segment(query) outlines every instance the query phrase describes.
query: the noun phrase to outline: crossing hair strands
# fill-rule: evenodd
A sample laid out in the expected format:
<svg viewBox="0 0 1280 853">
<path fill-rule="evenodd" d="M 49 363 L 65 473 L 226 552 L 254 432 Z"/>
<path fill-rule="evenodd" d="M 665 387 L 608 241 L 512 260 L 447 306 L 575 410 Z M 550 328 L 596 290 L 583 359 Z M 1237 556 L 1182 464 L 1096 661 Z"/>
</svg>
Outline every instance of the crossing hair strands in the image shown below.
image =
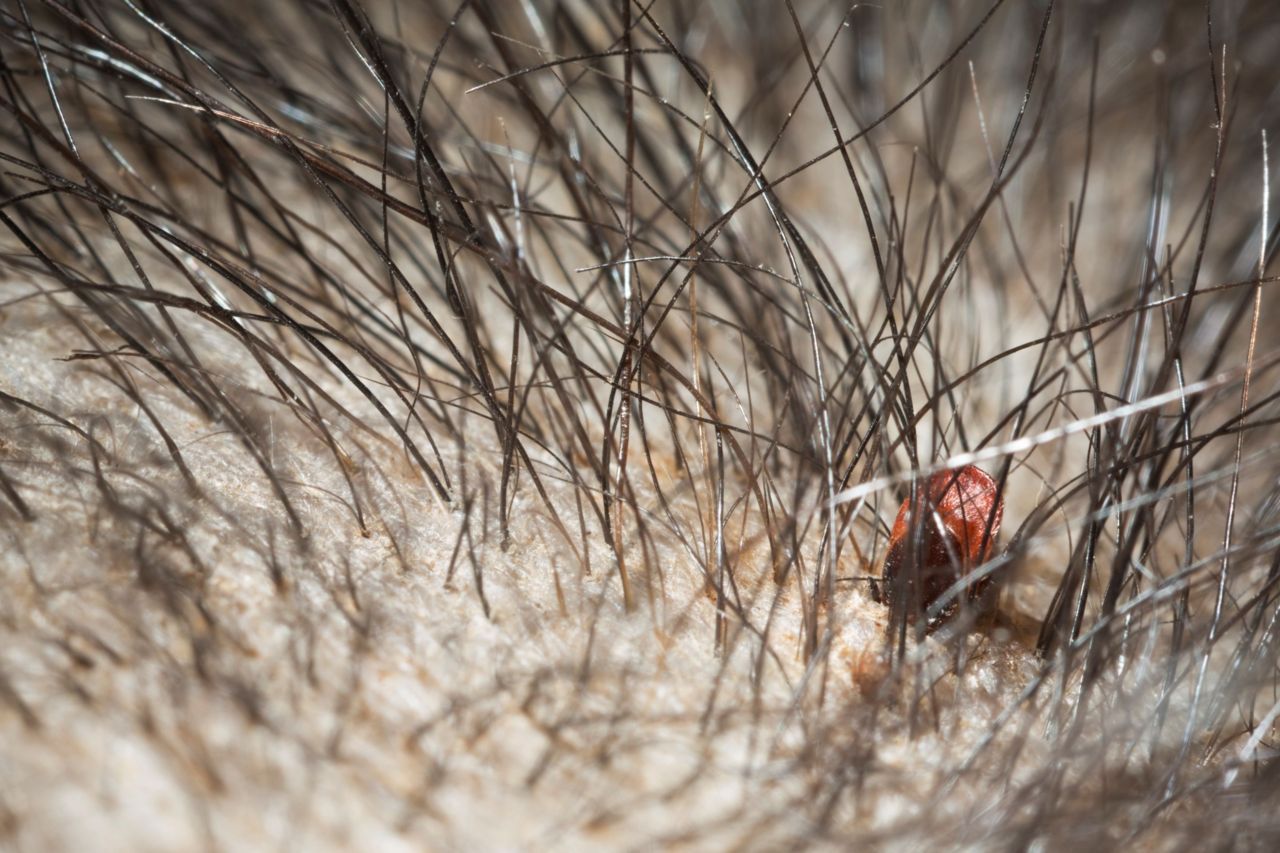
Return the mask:
<svg viewBox="0 0 1280 853">
<path fill-rule="evenodd" d="M 1280 509 L 1273 185 L 1265 138 L 1274 139 L 1280 20 L 1263 0 L 1202 3 L 968 0 L 833 4 L 824 0 L 278 1 L 8 0 L 0 20 L 0 845 L 29 849 L 353 848 L 1168 848 L 1187 838 L 1270 850 L 1277 836 L 1275 742 Z M 928 554 L 931 515 L 894 532 L 903 505 L 971 465 L 990 474 L 1004 511 L 955 551 L 964 574 L 941 591 L 880 605 Z"/>
</svg>

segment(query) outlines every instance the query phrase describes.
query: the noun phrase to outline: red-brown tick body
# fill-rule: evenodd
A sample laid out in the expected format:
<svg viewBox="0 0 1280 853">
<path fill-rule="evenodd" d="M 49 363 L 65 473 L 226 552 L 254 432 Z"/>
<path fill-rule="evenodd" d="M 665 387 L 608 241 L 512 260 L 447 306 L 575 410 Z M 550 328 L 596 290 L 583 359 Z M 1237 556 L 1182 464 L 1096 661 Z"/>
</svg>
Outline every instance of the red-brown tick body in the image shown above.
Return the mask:
<svg viewBox="0 0 1280 853">
<path fill-rule="evenodd" d="M 988 474 L 975 466 L 970 465 L 957 469 L 937 472 L 917 488 L 917 503 L 923 503 L 925 516 L 918 519 L 909 498 L 903 502 L 895 520 L 883 569 L 883 593 L 873 588 L 873 596 L 892 605 L 899 593 L 904 596 L 906 619 L 913 621 L 959 580 L 990 557 L 1002 521 L 1003 501 L 997 485 Z M 932 630 L 954 615 L 961 597 L 955 597 L 931 619 L 928 628 Z M 980 597 L 990 584 L 989 575 L 970 584 L 963 597 L 974 600 Z"/>
</svg>

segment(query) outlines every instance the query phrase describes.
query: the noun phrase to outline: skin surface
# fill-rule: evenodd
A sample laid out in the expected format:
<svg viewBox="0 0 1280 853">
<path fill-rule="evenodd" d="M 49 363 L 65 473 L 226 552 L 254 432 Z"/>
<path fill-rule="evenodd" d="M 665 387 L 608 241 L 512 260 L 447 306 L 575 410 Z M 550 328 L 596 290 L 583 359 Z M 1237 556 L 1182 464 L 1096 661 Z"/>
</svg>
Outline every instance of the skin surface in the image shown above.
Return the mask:
<svg viewBox="0 0 1280 853">
<path fill-rule="evenodd" d="M 200 0 L 13 0 L 0 9 L 0 848 L 24 850 L 1141 850 L 1276 849 L 1280 831 L 1280 352 L 1276 298 L 1280 19 L 1270 1 L 930 0 L 835 4 L 825 0 Z M 959 588 L 948 619 L 918 618 L 957 572 L 995 579 L 978 601 Z M 939 511 L 902 513 L 914 485 Z"/>
</svg>

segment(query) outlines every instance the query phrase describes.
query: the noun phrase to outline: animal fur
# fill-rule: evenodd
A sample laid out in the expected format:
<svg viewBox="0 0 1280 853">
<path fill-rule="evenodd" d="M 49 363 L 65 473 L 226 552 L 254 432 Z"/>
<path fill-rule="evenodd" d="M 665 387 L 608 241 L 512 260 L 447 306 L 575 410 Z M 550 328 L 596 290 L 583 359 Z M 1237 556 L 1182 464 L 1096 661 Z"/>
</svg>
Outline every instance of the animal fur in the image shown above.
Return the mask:
<svg viewBox="0 0 1280 853">
<path fill-rule="evenodd" d="M 653 848 L 1273 849 L 1280 835 L 1275 741 L 1280 510 L 1273 161 L 1280 21 L 1266 2 L 729 2 L 209 2 L 13 0 L 0 8 L 0 356 L 0 840 L 20 850 Z M 930 472 L 977 462 L 1002 486 L 1004 526 L 983 571 L 998 594 L 985 610 L 968 602 L 936 633 L 871 598 L 895 513 Z"/>
</svg>

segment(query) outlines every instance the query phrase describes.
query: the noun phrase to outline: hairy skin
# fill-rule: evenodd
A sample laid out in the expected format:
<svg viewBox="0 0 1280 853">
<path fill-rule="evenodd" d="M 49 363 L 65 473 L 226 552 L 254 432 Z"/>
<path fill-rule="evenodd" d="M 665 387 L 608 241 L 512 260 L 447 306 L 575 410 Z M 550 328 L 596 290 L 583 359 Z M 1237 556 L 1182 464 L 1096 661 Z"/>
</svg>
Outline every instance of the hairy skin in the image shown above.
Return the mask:
<svg viewBox="0 0 1280 853">
<path fill-rule="evenodd" d="M 1272 183 L 1265 131 L 1275 128 L 1280 23 L 1265 3 L 913 2 L 841 7 L 824 2 L 235 3 L 15 0 L 0 9 L 0 749 L 0 840 L 16 849 L 749 847 L 1053 849 L 1274 846 L 1280 541 Z M 871 597 L 899 505 L 933 476 L 976 463 L 1005 498 L 999 537 L 972 572 L 995 592 L 990 612 L 953 587 L 954 616 L 937 629 Z"/>
</svg>

